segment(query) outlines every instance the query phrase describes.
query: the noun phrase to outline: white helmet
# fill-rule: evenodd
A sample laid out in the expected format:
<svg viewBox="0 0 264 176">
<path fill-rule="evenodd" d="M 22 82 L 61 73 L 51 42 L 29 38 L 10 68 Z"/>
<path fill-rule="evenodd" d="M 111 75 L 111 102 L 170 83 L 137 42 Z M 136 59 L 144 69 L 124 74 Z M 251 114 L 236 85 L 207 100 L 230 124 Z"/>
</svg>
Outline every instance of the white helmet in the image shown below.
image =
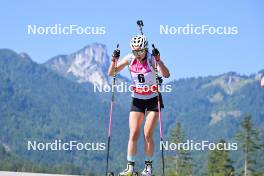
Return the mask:
<svg viewBox="0 0 264 176">
<path fill-rule="evenodd" d="M 132 50 L 143 49 L 149 48 L 148 47 L 148 42 L 146 36 L 142 35 L 137 35 L 131 39 L 130 46 Z"/>
</svg>

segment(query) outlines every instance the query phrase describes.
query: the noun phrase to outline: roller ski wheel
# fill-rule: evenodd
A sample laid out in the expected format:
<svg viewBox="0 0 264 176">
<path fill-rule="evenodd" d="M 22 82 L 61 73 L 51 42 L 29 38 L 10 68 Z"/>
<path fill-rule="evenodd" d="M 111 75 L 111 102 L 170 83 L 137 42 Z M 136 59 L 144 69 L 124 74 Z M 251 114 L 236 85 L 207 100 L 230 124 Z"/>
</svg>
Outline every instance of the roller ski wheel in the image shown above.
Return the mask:
<svg viewBox="0 0 264 176">
<path fill-rule="evenodd" d="M 109 172 L 108 171 L 107 176 L 114 176 L 114 173 L 113 172 Z"/>
</svg>

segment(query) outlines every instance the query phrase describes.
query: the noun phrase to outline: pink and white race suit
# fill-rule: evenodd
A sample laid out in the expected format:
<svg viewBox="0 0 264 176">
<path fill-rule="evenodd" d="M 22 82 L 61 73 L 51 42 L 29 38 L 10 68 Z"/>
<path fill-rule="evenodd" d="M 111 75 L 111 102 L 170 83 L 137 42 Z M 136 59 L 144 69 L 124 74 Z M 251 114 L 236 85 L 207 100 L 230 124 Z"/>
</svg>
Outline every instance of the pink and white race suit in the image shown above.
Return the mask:
<svg viewBox="0 0 264 176">
<path fill-rule="evenodd" d="M 147 58 L 142 64 L 138 59 L 137 60 L 133 54 L 129 54 L 124 58 L 127 58 L 129 62 L 129 65 L 128 65 L 133 85 L 133 90 L 131 96 L 135 98 L 142 99 L 149 99 L 154 97 L 157 96 L 157 92 L 156 77 L 154 67 L 154 57 L 153 59 L 150 53 L 148 53 Z"/>
</svg>

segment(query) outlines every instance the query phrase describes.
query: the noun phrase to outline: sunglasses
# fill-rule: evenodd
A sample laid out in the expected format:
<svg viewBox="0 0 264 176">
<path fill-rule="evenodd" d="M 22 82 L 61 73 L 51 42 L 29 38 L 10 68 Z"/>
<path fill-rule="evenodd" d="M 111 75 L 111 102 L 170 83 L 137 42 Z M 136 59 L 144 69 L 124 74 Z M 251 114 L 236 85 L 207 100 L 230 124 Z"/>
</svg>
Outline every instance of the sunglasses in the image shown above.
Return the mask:
<svg viewBox="0 0 264 176">
<path fill-rule="evenodd" d="M 146 50 L 142 49 L 144 50 L 133 50 L 132 52 L 135 56 L 139 56 L 145 53 Z"/>
</svg>

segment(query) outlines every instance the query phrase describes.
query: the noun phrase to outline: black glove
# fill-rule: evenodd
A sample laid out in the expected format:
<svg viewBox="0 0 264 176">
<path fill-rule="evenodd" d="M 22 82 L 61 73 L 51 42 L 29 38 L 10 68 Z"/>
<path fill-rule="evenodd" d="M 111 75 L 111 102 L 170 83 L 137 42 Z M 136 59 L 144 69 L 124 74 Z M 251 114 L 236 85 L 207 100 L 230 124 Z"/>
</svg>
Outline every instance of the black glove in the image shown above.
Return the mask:
<svg viewBox="0 0 264 176">
<path fill-rule="evenodd" d="M 119 58 L 120 56 L 120 50 L 119 49 L 115 49 L 112 55 L 112 57 Z"/>
<path fill-rule="evenodd" d="M 157 48 L 153 48 L 152 53 L 153 56 L 159 56 L 160 54 L 160 53 Z"/>
</svg>

